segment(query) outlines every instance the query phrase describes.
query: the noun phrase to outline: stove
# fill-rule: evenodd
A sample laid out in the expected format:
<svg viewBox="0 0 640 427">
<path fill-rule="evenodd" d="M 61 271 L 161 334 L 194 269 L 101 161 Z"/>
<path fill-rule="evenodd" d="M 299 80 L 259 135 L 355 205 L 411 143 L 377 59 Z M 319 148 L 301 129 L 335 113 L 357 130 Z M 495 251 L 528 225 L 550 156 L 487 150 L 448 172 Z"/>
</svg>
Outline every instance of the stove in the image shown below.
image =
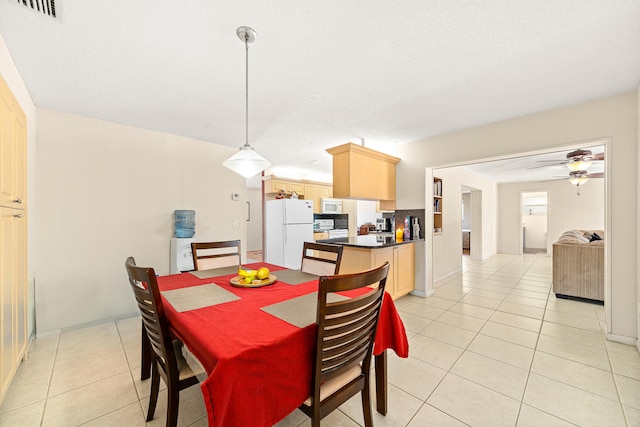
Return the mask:
<svg viewBox="0 0 640 427">
<path fill-rule="evenodd" d="M 329 237 L 329 239 L 340 238 L 344 238 L 348 237 L 348 229 L 334 229 L 328 231 Z"/>
</svg>

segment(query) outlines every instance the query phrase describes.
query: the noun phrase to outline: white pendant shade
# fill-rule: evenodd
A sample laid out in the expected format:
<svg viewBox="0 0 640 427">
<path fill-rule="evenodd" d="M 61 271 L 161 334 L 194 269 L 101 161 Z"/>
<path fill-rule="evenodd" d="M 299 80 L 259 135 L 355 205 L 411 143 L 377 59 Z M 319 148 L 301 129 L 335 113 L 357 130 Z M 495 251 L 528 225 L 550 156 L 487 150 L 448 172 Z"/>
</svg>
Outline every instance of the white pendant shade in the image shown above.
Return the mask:
<svg viewBox="0 0 640 427">
<path fill-rule="evenodd" d="M 248 130 L 249 121 L 248 116 L 248 94 L 248 44 L 256 40 L 256 33 L 254 29 L 244 26 L 240 26 L 236 31 L 237 36 L 245 43 L 246 67 L 246 77 L 245 81 L 246 91 L 246 106 L 245 110 L 246 118 L 246 139 L 245 143 L 238 152 L 223 162 L 223 166 L 246 178 L 252 177 L 271 166 L 271 163 L 260 155 L 249 145 Z"/>
<path fill-rule="evenodd" d="M 238 174 L 248 178 L 252 177 L 271 166 L 271 163 L 256 152 L 253 148 L 248 145 L 244 145 L 238 152 L 223 162 L 223 165 Z"/>
</svg>

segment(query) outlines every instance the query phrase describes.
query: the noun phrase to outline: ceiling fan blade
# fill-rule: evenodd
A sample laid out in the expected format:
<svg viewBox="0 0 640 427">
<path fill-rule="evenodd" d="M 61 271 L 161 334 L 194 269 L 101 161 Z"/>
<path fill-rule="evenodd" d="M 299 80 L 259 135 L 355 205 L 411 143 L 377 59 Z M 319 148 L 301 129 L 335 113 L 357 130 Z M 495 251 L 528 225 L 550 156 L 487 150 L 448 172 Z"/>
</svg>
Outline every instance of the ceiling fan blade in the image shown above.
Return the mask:
<svg viewBox="0 0 640 427">
<path fill-rule="evenodd" d="M 536 182 L 545 182 L 561 180 L 566 180 L 569 178 L 565 177 L 558 177 L 556 178 L 544 180 L 540 180 Z"/>
<path fill-rule="evenodd" d="M 558 163 L 553 163 L 536 166 L 530 167 L 526 169 L 528 170 L 535 169 L 552 166 L 558 165 L 562 165 L 568 163 L 566 162 L 556 162 Z"/>
<path fill-rule="evenodd" d="M 604 178 L 604 172 L 598 172 L 600 173 L 595 173 L 585 175 L 589 178 Z"/>
<path fill-rule="evenodd" d="M 604 160 L 604 153 L 596 153 L 591 156 L 591 160 L 597 161 L 601 161 Z"/>
</svg>

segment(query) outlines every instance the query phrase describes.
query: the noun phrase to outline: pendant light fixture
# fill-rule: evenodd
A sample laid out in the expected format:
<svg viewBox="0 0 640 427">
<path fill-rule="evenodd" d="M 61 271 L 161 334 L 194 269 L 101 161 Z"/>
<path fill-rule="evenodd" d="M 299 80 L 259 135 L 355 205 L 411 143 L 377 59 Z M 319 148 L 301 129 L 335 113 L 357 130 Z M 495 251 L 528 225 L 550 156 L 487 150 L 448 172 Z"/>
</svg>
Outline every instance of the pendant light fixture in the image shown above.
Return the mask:
<svg viewBox="0 0 640 427">
<path fill-rule="evenodd" d="M 241 175 L 247 178 L 253 177 L 260 172 L 269 167 L 271 163 L 259 154 L 249 145 L 248 134 L 248 44 L 254 42 L 257 34 L 254 29 L 244 26 L 240 26 L 236 31 L 237 36 L 245 43 L 246 63 L 246 107 L 245 111 L 246 121 L 246 126 L 245 143 L 238 152 L 223 162 L 224 166 Z"/>
</svg>

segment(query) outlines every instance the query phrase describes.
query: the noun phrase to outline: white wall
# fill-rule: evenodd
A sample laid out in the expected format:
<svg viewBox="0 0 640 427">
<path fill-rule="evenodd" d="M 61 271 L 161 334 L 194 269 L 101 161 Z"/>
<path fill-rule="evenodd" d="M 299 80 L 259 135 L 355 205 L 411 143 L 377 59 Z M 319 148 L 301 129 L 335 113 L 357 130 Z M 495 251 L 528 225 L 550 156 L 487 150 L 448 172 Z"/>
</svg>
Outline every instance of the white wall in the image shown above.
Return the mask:
<svg viewBox="0 0 640 427">
<path fill-rule="evenodd" d="M 586 142 L 609 137 L 607 152 L 607 213 L 606 224 L 608 241 L 606 245 L 607 269 L 606 288 L 607 334 L 611 338 L 635 340 L 638 335 L 638 248 L 638 179 L 637 175 L 638 147 L 638 102 L 639 90 L 628 93 L 548 111 L 430 138 L 397 146 L 397 155 L 403 159 L 397 166 L 397 209 L 417 207 L 424 203 L 425 185 L 425 169 L 469 163 L 512 156 L 521 153 L 545 150 L 552 151 L 570 144 L 578 148 Z"/>
<path fill-rule="evenodd" d="M 543 214 L 532 214 L 530 215 L 526 215 L 522 217 L 522 224 L 525 228 L 524 237 L 525 240 L 522 246 L 528 249 L 542 249 L 547 250 L 548 233 L 547 232 L 547 215 Z"/>
<path fill-rule="evenodd" d="M 580 188 L 580 195 L 578 196 L 575 187 L 564 180 L 541 182 L 510 183 L 498 185 L 498 207 L 499 217 L 498 240 L 498 252 L 520 254 L 522 242 L 520 237 L 522 223 L 521 192 L 535 192 L 543 190 L 548 192 L 548 240 L 547 253 L 551 255 L 552 245 L 564 232 L 573 229 L 605 229 L 605 179 L 591 179 Z"/>
<path fill-rule="evenodd" d="M 27 124 L 27 185 L 28 257 L 27 262 L 29 290 L 28 301 L 28 316 L 27 335 L 32 336 L 34 325 L 34 306 L 33 302 L 36 268 L 37 263 L 34 248 L 34 237 L 37 232 L 35 225 L 37 200 L 36 195 L 35 162 L 36 138 L 36 108 L 21 76 L 18 71 L 1 34 L 0 35 L 0 73 L 20 105 L 26 116 Z"/>
<path fill-rule="evenodd" d="M 262 219 L 263 215 L 262 188 L 247 188 L 247 199 L 250 203 L 250 220 L 247 224 L 247 245 L 246 250 L 249 251 L 262 250 Z"/>
<path fill-rule="evenodd" d="M 461 212 L 462 223 L 461 225 L 463 229 L 471 229 L 471 198 L 469 192 L 461 193 L 461 200 L 464 206 L 464 215 L 463 217 Z"/>
<path fill-rule="evenodd" d="M 158 275 L 169 273 L 169 244 L 172 233 L 173 210 L 193 208 L 196 212 L 196 239 L 201 240 L 241 239 L 246 249 L 246 179 L 221 166 L 221 161 L 236 152 L 234 148 L 131 127 L 51 110 L 38 109 L 37 141 L 38 219 L 35 240 L 36 255 L 39 261 L 36 285 L 38 333 L 135 313 L 136 309 L 124 268 L 125 257 L 134 256 L 138 264 L 155 268 Z M 231 201 L 231 192 L 240 193 L 240 201 Z M 233 219 L 238 220 L 238 227 L 233 226 Z"/>
<path fill-rule="evenodd" d="M 358 226 L 363 225 L 366 223 L 376 224 L 376 219 L 382 218 L 382 213 L 376 211 L 377 207 L 377 202 L 368 200 L 357 200 L 357 220 L 356 222 Z"/>
<path fill-rule="evenodd" d="M 462 232 L 461 209 L 461 194 L 463 186 L 470 187 L 482 191 L 481 218 L 474 218 L 474 221 L 480 221 L 480 227 L 472 227 L 472 245 L 475 238 L 481 240 L 480 253 L 475 255 L 478 259 L 486 259 L 496 253 L 497 187 L 493 181 L 462 167 L 435 169 L 433 175 L 442 179 L 442 234 L 433 235 L 433 247 L 432 251 L 433 261 L 433 280 L 436 282 L 462 269 Z M 426 209 L 426 214 L 430 215 L 434 209 L 431 203 Z"/>
</svg>

